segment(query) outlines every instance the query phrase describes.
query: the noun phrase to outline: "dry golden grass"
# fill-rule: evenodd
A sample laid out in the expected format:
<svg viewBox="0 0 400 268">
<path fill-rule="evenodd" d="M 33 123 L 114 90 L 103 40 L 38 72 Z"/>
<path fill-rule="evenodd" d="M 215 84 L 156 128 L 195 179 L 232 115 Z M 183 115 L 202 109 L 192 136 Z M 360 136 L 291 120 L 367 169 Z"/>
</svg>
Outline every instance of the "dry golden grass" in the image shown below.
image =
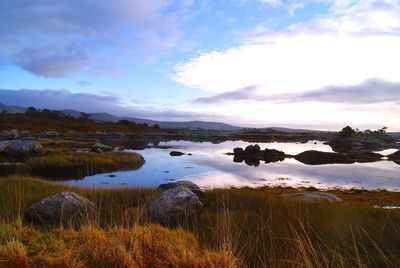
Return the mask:
<svg viewBox="0 0 400 268">
<path fill-rule="evenodd" d="M 264 189 L 235 189 L 206 191 L 204 199 L 204 210 L 202 216 L 193 224 L 182 226 L 182 229 L 170 230 L 153 225 L 143 227 L 138 224 L 143 207 L 156 197 L 159 191 L 147 189 L 86 189 L 62 185 L 28 177 L 9 177 L 0 179 L 0 226 L 0 244 L 3 248 L 1 252 L 11 251 L 16 260 L 23 263 L 27 252 L 29 263 L 35 260 L 32 252 L 44 254 L 47 265 L 55 267 L 83 267 L 97 263 L 99 267 L 123 267 L 132 263 L 141 267 L 199 267 L 231 265 L 237 257 L 241 266 L 252 267 L 400 267 L 400 212 L 395 210 L 373 209 L 370 204 L 348 202 L 336 203 L 302 203 L 279 198 Z M 66 190 L 74 191 L 94 202 L 100 211 L 100 222 L 95 222 L 79 231 L 66 229 L 55 229 L 47 233 L 19 224 L 23 211 L 31 204 L 45 197 Z M 22 243 L 5 246 L 11 241 Z M 195 257 L 197 262 L 191 263 Z"/>
<path fill-rule="evenodd" d="M 102 229 L 88 226 L 79 230 L 67 229 L 55 229 L 44 235 L 33 228 L 7 224 L 2 224 L 0 238 L 0 267 L 80 267 L 128 267 L 157 267 L 161 268 L 168 267 L 238 267 L 237 260 L 226 253 L 207 250 L 201 247 L 194 235 L 180 229 L 170 230 L 157 225 L 137 226 L 130 228 L 120 228 Z"/>
</svg>

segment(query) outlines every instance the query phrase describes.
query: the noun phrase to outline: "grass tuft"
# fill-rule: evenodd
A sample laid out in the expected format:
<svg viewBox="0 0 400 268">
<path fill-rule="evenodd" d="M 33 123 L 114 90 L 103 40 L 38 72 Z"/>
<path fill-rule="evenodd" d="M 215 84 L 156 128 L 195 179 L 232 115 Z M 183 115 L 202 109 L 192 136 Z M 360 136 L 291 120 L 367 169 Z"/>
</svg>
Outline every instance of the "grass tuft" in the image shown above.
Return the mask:
<svg viewBox="0 0 400 268">
<path fill-rule="evenodd" d="M 99 173 L 109 172 L 119 170 L 138 169 L 143 165 L 144 161 L 143 157 L 139 154 L 135 153 L 111 152 L 98 154 L 94 153 L 65 153 L 53 155 L 36 157 L 25 162 L 32 168 L 32 175 L 62 179 L 69 178 L 81 178 Z"/>
</svg>

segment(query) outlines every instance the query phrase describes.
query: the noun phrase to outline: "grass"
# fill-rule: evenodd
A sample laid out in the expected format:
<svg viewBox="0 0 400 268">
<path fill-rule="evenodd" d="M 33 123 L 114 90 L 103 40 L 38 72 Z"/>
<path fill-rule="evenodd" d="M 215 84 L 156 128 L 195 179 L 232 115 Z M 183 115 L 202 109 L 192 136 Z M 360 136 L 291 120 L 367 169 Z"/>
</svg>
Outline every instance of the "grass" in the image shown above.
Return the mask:
<svg viewBox="0 0 400 268">
<path fill-rule="evenodd" d="M 135 153 L 113 152 L 108 152 L 100 154 L 92 153 L 61 153 L 52 155 L 35 157 L 28 160 L 26 162 L 32 169 L 32 174 L 35 175 L 46 177 L 62 179 L 67 178 L 81 178 L 99 173 L 108 172 L 119 170 L 135 169 L 140 168 L 144 161 L 143 157 L 140 155 Z"/>
<path fill-rule="evenodd" d="M 122 267 L 234 267 L 238 265 L 246 267 L 400 267 L 400 212 L 392 210 L 374 209 L 367 203 L 352 201 L 347 201 L 340 203 L 304 203 L 278 198 L 268 189 L 242 189 L 212 190 L 205 193 L 203 214 L 197 221 L 174 230 L 169 230 L 155 225 L 143 226 L 138 225 L 139 217 L 144 206 L 150 202 L 159 194 L 159 190 L 141 189 L 87 189 L 72 187 L 28 177 L 10 177 L 0 179 L 0 267 L 2 263 L 17 263 L 21 267 L 26 264 L 42 266 L 44 260 L 56 263 L 55 267 Z M 95 202 L 100 212 L 100 222 L 96 222 L 79 230 L 74 230 L 58 228 L 45 232 L 21 224 L 21 215 L 28 206 L 42 198 L 66 190 L 71 190 Z M 85 243 L 86 239 L 97 242 L 89 244 Z"/>
<path fill-rule="evenodd" d="M 82 267 L 161 267 L 237 267 L 236 260 L 226 253 L 207 250 L 201 247 L 194 235 L 182 229 L 170 230 L 157 225 L 137 226 L 130 228 L 116 228 L 102 229 L 88 226 L 78 230 L 57 228 L 48 233 L 42 233 L 30 227 L 6 224 L 0 224 L 0 267 L 15 268 L 32 267 L 69 267 L 73 268 Z"/>
</svg>

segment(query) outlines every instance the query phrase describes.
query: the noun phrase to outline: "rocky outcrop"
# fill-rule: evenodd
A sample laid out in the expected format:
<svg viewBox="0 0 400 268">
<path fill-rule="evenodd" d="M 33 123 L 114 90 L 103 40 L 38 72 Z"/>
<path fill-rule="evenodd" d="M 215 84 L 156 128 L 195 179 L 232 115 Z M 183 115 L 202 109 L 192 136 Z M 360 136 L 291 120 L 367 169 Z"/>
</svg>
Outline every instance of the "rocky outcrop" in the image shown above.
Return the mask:
<svg viewBox="0 0 400 268">
<path fill-rule="evenodd" d="M 31 172 L 31 167 L 23 163 L 0 163 L 0 176 L 19 175 L 26 176 L 24 175 L 29 175 Z"/>
<path fill-rule="evenodd" d="M 184 186 L 179 186 L 162 192 L 158 198 L 148 206 L 141 220 L 142 223 L 149 222 L 155 222 L 165 226 L 174 227 L 181 224 L 187 224 L 193 222 L 200 214 L 202 206 L 198 196 L 195 194 L 188 188 Z"/>
<path fill-rule="evenodd" d="M 199 198 L 202 198 L 204 196 L 204 192 L 203 191 L 199 186 L 192 182 L 187 180 L 181 180 L 179 181 L 173 182 L 159 185 L 159 187 L 157 188 L 164 190 L 164 191 L 182 186 L 186 187 L 191 191 L 196 194 Z"/>
<path fill-rule="evenodd" d="M 60 136 L 60 135 L 57 131 L 51 130 L 47 131 L 46 131 L 41 134 L 42 137 L 47 138 L 56 138 Z"/>
<path fill-rule="evenodd" d="M 113 147 L 99 143 L 97 143 L 93 145 L 91 149 L 92 152 L 100 153 L 108 151 L 112 151 L 113 149 Z"/>
<path fill-rule="evenodd" d="M 83 197 L 73 192 L 63 192 L 58 194 L 45 198 L 29 207 L 24 214 L 24 222 L 31 224 L 43 226 L 45 227 L 51 225 L 61 225 L 66 227 L 70 226 L 79 227 L 84 223 L 97 219 L 97 213 L 95 204 Z"/>
<path fill-rule="evenodd" d="M 258 166 L 260 163 L 260 161 L 265 161 L 265 163 L 277 162 L 278 161 L 283 161 L 287 156 L 284 152 L 273 149 L 269 149 L 261 150 L 260 146 L 256 144 L 257 145 L 251 145 L 247 146 L 244 150 L 241 148 L 234 148 L 233 152 L 234 156 L 233 162 L 242 162 L 244 161 L 247 165 L 252 166 Z"/>
<path fill-rule="evenodd" d="M 379 151 L 391 148 L 396 146 L 396 140 L 390 136 L 384 135 L 364 135 L 366 134 L 354 137 L 346 137 L 344 138 L 339 135 L 332 139 L 328 143 L 331 147 L 333 151 L 341 153 L 358 152 L 366 152 Z"/>
<path fill-rule="evenodd" d="M 179 151 L 171 151 L 170 154 L 172 156 L 180 156 L 184 155 L 184 153 Z"/>
<path fill-rule="evenodd" d="M 389 160 L 393 160 L 394 162 L 394 160 L 399 161 L 400 159 L 400 150 L 396 152 L 387 156 Z"/>
<path fill-rule="evenodd" d="M 280 195 L 281 197 L 293 200 L 307 202 L 319 202 L 323 201 L 330 202 L 338 202 L 342 201 L 342 199 L 332 194 L 327 193 L 323 192 L 301 192 L 299 193 L 293 193 Z"/>
<path fill-rule="evenodd" d="M 380 160 L 383 156 L 377 153 L 368 152 L 350 153 L 342 153 L 324 152 L 320 151 L 310 150 L 311 151 L 306 151 L 299 154 L 293 157 L 298 161 L 308 165 L 312 165 L 335 164 L 350 164 L 358 162 L 362 163 L 367 162 L 375 162 Z"/>
<path fill-rule="evenodd" d="M 14 129 L 10 130 L 8 130 L 0 131 L 0 139 L 3 140 L 10 140 L 17 139 L 19 137 L 19 133 L 18 130 Z"/>
<path fill-rule="evenodd" d="M 0 142 L 0 154 L 7 155 L 5 156 L 18 157 L 25 156 L 30 154 L 39 152 L 42 148 L 41 144 L 35 140 L 29 139 L 22 139 L 18 140 L 9 140 Z"/>
</svg>

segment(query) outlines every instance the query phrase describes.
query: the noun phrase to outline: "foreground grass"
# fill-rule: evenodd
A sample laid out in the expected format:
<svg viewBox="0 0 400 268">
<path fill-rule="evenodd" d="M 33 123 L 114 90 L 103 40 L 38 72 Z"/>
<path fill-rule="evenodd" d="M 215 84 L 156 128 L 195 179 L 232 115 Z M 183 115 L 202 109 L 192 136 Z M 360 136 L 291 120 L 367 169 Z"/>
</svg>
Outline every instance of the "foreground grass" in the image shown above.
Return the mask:
<svg viewBox="0 0 400 268">
<path fill-rule="evenodd" d="M 162 268 L 167 267 L 237 267 L 236 260 L 224 252 L 215 252 L 203 249 L 193 235 L 181 229 L 171 230 L 155 225 L 143 226 L 136 226 L 132 228 L 120 228 L 102 229 L 94 227 L 85 227 L 79 230 L 67 229 L 55 229 L 47 233 L 40 232 L 30 227 L 6 224 L 0 224 L 0 267 L 15 268 L 34 267 L 69 267 L 73 268 L 84 267 L 158 267 Z"/>
<path fill-rule="evenodd" d="M 113 262 L 111 267 L 124 267 L 122 260 L 131 260 L 140 267 L 230 267 L 236 265 L 234 256 L 240 259 L 240 265 L 250 267 L 400 267 L 400 213 L 396 211 L 374 209 L 361 203 L 347 202 L 331 204 L 325 203 L 308 204 L 291 201 L 279 198 L 264 189 L 244 189 L 214 190 L 206 192 L 204 200 L 204 212 L 198 221 L 181 227 L 184 229 L 170 230 L 154 226 L 141 227 L 138 225 L 139 217 L 144 206 L 159 194 L 158 190 L 135 189 L 114 189 L 116 190 L 75 188 L 26 177 L 0 178 L 0 222 L 3 222 L 0 234 L 0 259 L 7 261 L 6 257 L 16 253 L 16 259 L 33 263 L 40 260 L 33 257 L 37 255 L 45 259 L 64 256 L 66 262 L 72 260 L 90 266 L 94 263 L 99 263 L 98 267 L 108 262 L 102 262 L 101 256 L 129 256 L 115 258 L 119 262 Z M 96 203 L 100 211 L 100 221 L 77 231 L 56 228 L 45 233 L 19 224 L 23 212 L 28 206 L 44 197 L 65 190 L 72 190 Z M 140 263 L 141 254 L 148 254 L 146 260 L 175 260 L 181 250 L 196 258 L 197 262 L 167 262 L 147 264 Z M 131 244 L 127 247 L 124 243 L 131 238 L 141 245 L 140 238 L 142 233 L 151 232 L 152 227 L 156 238 L 146 245 L 142 252 Z M 83 242 L 88 234 L 97 233 L 103 242 L 91 243 L 107 249 L 105 253 L 96 247 L 88 249 Z M 58 254 L 56 249 L 49 242 L 51 237 L 62 249 L 63 254 Z M 27 233 L 36 233 L 34 240 L 23 240 Z M 155 248 L 163 248 L 164 257 L 159 257 L 157 252 Z M 178 249 L 174 248 L 178 242 L 183 246 Z M 120 237 L 118 232 L 131 235 Z M 163 239 L 158 237 L 158 233 L 163 233 Z M 41 246 L 46 249 L 37 251 Z M 163 242 L 163 246 L 156 245 Z"/>
<path fill-rule="evenodd" d="M 103 154 L 89 153 L 64 153 L 54 154 L 32 158 L 25 162 L 32 168 L 32 173 L 39 176 L 55 178 L 82 178 L 86 176 L 107 172 L 126 169 L 137 169 L 145 162 L 141 155 L 135 153 L 113 152 L 108 152 Z"/>
</svg>

